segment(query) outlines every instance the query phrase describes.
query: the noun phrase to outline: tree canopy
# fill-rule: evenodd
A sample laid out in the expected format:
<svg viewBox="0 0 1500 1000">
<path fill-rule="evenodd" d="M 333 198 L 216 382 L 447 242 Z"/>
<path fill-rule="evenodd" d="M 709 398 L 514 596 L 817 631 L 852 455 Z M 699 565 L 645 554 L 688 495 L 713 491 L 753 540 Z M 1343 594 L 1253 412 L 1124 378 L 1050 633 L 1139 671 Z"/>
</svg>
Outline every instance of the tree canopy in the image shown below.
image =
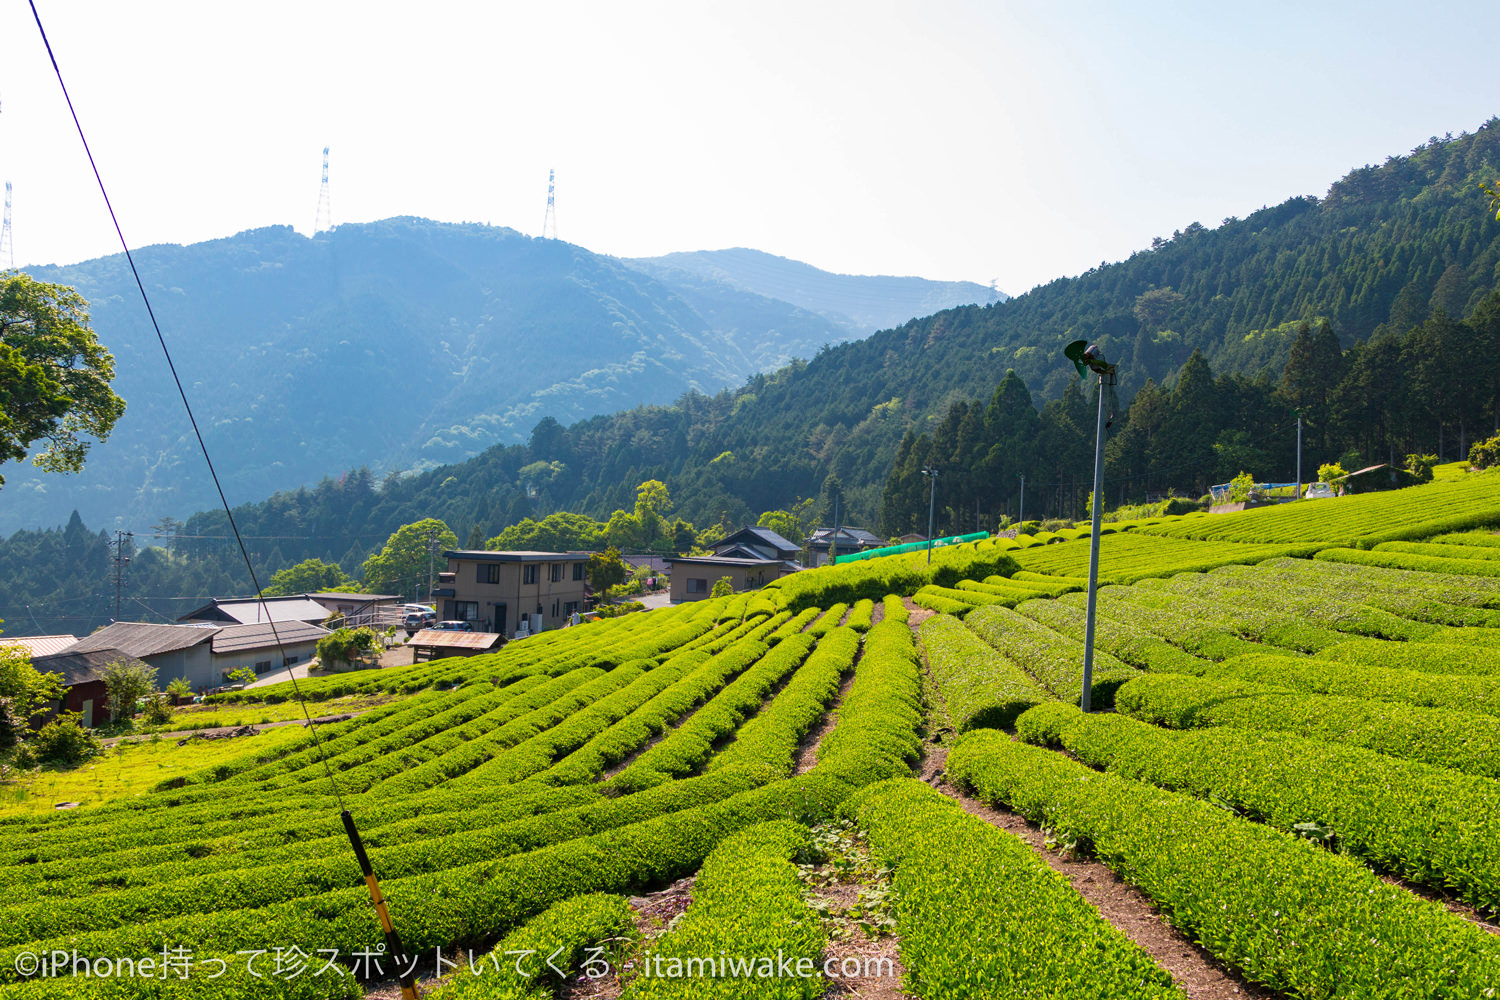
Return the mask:
<svg viewBox="0 0 1500 1000">
<path fill-rule="evenodd" d="M 443 550 L 457 548 L 457 535 L 442 521 L 435 518 L 425 518 L 414 523 L 404 525 L 391 535 L 382 550 L 366 559 L 362 566 L 362 580 L 371 592 L 393 591 L 401 594 L 418 591 L 425 593 L 429 577 Z"/>
<path fill-rule="evenodd" d="M 105 440 L 122 414 L 126 403 L 109 388 L 114 376 L 114 360 L 89 327 L 86 301 L 70 287 L 40 282 L 22 273 L 0 276 L 0 461 L 24 459 L 40 444 L 31 461 L 49 472 L 76 472 L 82 469 L 92 439 Z"/>
</svg>

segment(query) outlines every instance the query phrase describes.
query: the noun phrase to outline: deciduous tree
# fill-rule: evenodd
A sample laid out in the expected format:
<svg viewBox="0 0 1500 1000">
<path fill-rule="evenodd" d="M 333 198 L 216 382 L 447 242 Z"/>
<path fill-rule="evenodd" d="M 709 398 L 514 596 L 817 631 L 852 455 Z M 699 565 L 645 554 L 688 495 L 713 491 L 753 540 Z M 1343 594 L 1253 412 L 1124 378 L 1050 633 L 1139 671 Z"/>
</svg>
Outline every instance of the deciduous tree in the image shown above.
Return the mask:
<svg viewBox="0 0 1500 1000">
<path fill-rule="evenodd" d="M 114 360 L 89 327 L 86 302 L 76 291 L 65 286 L 43 283 L 23 274 L 0 275 L 0 461 L 24 459 L 38 443 L 43 447 L 31 457 L 36 466 L 51 472 L 76 472 L 82 469 L 92 439 L 105 440 L 124 411 L 125 402 L 109 388 L 114 376 Z"/>
</svg>

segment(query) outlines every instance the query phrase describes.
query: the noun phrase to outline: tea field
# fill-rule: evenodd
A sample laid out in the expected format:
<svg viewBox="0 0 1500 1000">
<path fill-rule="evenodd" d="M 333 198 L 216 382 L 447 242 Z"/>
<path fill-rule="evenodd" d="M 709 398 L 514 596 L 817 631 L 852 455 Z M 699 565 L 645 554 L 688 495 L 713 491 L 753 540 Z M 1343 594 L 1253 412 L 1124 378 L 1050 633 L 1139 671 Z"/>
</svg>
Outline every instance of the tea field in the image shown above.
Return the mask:
<svg viewBox="0 0 1500 1000">
<path fill-rule="evenodd" d="M 1103 915 L 1026 840 L 983 817 L 982 806 L 1038 824 L 1059 852 L 1104 865 L 1141 894 L 1190 949 L 1257 995 L 1308 998 L 1488 998 L 1500 991 L 1500 717 L 1500 475 L 1445 472 L 1428 487 L 1222 514 L 1105 525 L 1091 715 L 1079 712 L 1089 539 L 1085 530 L 994 540 L 804 572 L 761 590 L 543 633 L 490 654 L 301 682 L 312 715 L 331 699 L 359 699 L 356 718 L 201 745 L 142 747 L 93 761 L 75 778 L 94 789 L 80 808 L 36 810 L 45 785 L 0 818 L 0 990 L 5 997 L 314 998 L 389 996 L 401 964 L 424 977 L 423 995 L 443 998 L 862 996 L 840 978 L 854 941 L 889 960 L 880 996 L 1114 998 L 1200 996 L 1124 925 Z M 409 960 L 390 954 L 339 815 L 346 808 L 358 825 Z M 295 692 L 282 685 L 221 696 L 224 712 L 284 711 Z M 664 890 L 688 905 L 665 914 Z"/>
</svg>

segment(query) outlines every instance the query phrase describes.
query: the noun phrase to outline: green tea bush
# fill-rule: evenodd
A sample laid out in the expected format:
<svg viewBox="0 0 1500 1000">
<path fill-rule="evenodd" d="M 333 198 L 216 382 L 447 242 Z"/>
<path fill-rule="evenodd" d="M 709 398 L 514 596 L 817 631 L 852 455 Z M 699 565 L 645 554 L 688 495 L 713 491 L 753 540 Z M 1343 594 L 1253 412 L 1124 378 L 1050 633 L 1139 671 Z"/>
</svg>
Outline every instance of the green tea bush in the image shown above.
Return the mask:
<svg viewBox="0 0 1500 1000">
<path fill-rule="evenodd" d="M 1108 922 L 1020 839 L 964 812 L 955 802 L 916 780 L 904 778 L 873 785 L 852 797 L 842 809 L 866 831 L 873 855 L 892 870 L 901 957 L 908 978 L 903 992 L 923 997 L 1047 997 L 1072 1000 L 1183 997 L 1170 978 L 1148 955 Z"/>
<path fill-rule="evenodd" d="M 988 802 L 1011 809 L 1048 826 L 1057 840 L 1086 847 L 1155 902 L 1175 925 L 1219 960 L 1275 991 L 1301 996 L 1481 997 L 1494 986 L 1494 969 L 1500 966 L 1500 940 L 1436 903 L 1386 883 L 1355 861 L 1232 814 L 1221 807 L 1107 774 L 1100 774 L 1057 753 L 1015 742 L 993 732 L 975 732 L 961 739 L 947 760 L 948 775 Z"/>
<path fill-rule="evenodd" d="M 1257 730 L 1281 731 L 1316 740 L 1359 746 L 1392 756 L 1432 764 L 1483 777 L 1500 778 L 1500 719 L 1483 714 L 1327 695 L 1305 694 L 1272 688 L 1262 684 L 1179 676 L 1144 676 L 1123 686 L 1116 694 L 1116 710 L 1134 718 L 1176 729 L 1215 726 L 1233 726 Z"/>
<path fill-rule="evenodd" d="M 1083 645 L 1012 609 L 992 607 L 979 610 L 967 617 L 965 625 L 1009 661 L 1018 665 L 1055 697 L 1070 702 L 1081 699 L 1082 687 Z M 1104 651 L 1095 649 L 1090 691 L 1091 703 L 1105 709 L 1113 704 L 1115 690 L 1122 684 L 1139 675 L 1139 671 Z"/>
<path fill-rule="evenodd" d="M 1009 726 L 1023 710 L 1052 698 L 1022 668 L 986 644 L 954 618 L 938 615 L 924 621 L 919 628 L 920 639 L 933 679 L 942 695 L 954 726 L 960 732 L 975 728 Z"/>
<path fill-rule="evenodd" d="M 1439 890 L 1452 889 L 1483 913 L 1500 910 L 1500 783 L 1388 756 L 1366 749 L 1234 728 L 1218 728 L 1177 734 L 1121 716 L 1076 714 L 1054 735 L 1057 743 L 1088 765 L 1228 806 L 1288 833 L 1312 829 L 1330 831 L 1339 850 L 1358 856 L 1378 870 L 1392 872 Z M 1051 707 L 1041 705 L 1018 720 L 1017 733 L 1030 734 L 1042 728 L 1027 718 Z"/>
</svg>

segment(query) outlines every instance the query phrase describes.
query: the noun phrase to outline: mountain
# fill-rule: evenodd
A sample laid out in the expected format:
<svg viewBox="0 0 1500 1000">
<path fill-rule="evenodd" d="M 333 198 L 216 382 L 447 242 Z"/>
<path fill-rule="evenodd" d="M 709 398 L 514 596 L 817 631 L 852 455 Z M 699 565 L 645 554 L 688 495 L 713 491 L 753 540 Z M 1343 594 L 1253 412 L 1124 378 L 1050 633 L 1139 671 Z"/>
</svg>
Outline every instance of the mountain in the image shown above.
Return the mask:
<svg viewBox="0 0 1500 1000">
<path fill-rule="evenodd" d="M 333 229 L 308 239 L 285 227 L 255 230 L 198 245 L 143 247 L 134 256 L 227 494 L 233 499 L 264 496 L 360 465 L 378 472 L 425 469 L 466 458 L 493 444 L 524 441 L 543 416 L 565 423 L 642 404 L 665 404 L 693 390 L 712 393 L 854 335 L 847 323 L 752 289 L 675 272 L 667 282 L 645 269 L 562 242 L 530 238 L 508 229 L 399 218 Z M 184 515 L 218 501 L 122 254 L 70 266 L 34 268 L 37 279 L 76 287 L 91 304 L 93 327 L 117 360 L 116 390 L 129 406 L 108 442 L 94 446 L 82 475 L 49 477 L 22 463 L 7 467 L 0 531 L 55 521 L 71 507 L 96 527 L 138 528 L 161 515 Z M 854 279 L 825 275 L 836 286 L 851 281 L 894 282 L 913 303 L 948 286 L 914 279 Z"/>
<path fill-rule="evenodd" d="M 1121 369 L 1121 403 L 1149 380 L 1173 382 L 1196 351 L 1215 372 L 1278 382 L 1300 324 L 1328 322 L 1341 346 L 1391 344 L 1435 318 L 1469 316 L 1500 286 L 1500 226 L 1479 185 L 1500 176 L 1500 119 L 1492 119 L 1474 133 L 1436 141 L 1338 179 L 1323 198 L 1300 196 L 1210 229 L 1195 222 L 1120 262 L 1051 282 L 1004 302 L 953 308 L 839 345 L 717 395 L 689 394 L 672 406 L 641 407 L 556 428 L 528 447 L 497 446 L 464 463 L 391 482 L 358 500 L 359 516 L 342 520 L 335 486 L 246 508 L 244 513 L 270 535 L 314 508 L 325 523 L 357 522 L 366 538 L 428 515 L 444 518 L 463 538 L 473 529 L 488 538 L 523 516 L 567 509 L 601 516 L 632 503 L 635 484 L 652 477 L 666 481 L 681 516 L 701 524 L 738 523 L 818 493 L 830 473 L 842 480 L 851 523 L 876 524 L 884 486 L 903 436 L 932 433 L 957 401 L 989 399 L 1012 368 L 1037 404 L 1060 400 L 1077 409 L 1076 373 L 1061 351 L 1071 339 L 1093 339 Z M 1423 450 L 1435 452 L 1443 430 L 1417 408 L 1402 417 L 1401 440 L 1430 440 Z M 1371 398 L 1420 391 L 1398 368 L 1364 390 Z M 986 488 L 978 514 L 1003 512 L 1017 485 L 1012 479 Z M 539 487 L 530 464 L 541 461 L 557 471 Z M 1285 411 L 1249 414 L 1261 426 L 1277 423 Z M 316 553 L 341 558 L 347 535 Z M 1091 448 L 1073 478 L 1087 478 Z M 1080 417 L 1092 434 L 1092 413 Z"/>
<path fill-rule="evenodd" d="M 687 296 L 702 287 L 722 286 L 788 303 L 825 317 L 858 338 L 902 324 L 910 318 L 925 316 L 957 306 L 972 304 L 985 305 L 1010 298 L 993 288 L 970 282 L 939 282 L 915 277 L 859 276 L 829 273 L 800 262 L 744 247 L 714 251 L 681 252 L 653 258 L 626 259 L 624 263 L 642 270 Z"/>
</svg>

